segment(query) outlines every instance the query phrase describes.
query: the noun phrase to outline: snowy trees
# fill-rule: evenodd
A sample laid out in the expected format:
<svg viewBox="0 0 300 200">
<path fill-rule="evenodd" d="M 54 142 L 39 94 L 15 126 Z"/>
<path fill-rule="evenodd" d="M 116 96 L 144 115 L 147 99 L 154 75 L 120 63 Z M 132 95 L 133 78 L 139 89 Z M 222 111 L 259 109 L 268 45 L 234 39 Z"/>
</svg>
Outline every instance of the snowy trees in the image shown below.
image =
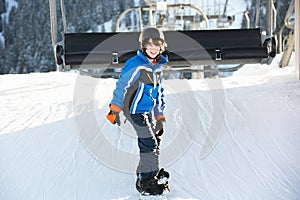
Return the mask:
<svg viewBox="0 0 300 200">
<path fill-rule="evenodd" d="M 49 15 L 49 8 L 48 1 L 18 1 L 17 6 L 12 6 L 9 13 L 7 8 L 8 2 L 7 0 L 0 0 L 0 16 L 5 13 L 8 18 L 7 20 L 0 20 L 0 31 L 0 37 L 5 38 L 0 41 L 0 74 L 13 73 L 23 73 L 52 71 L 56 69 L 51 42 Z M 114 0 L 64 0 L 66 12 L 67 26 L 67 31 L 72 32 L 101 31 L 112 31 L 110 30 L 105 30 L 104 26 L 100 26 L 108 21 L 115 22 L 119 14 L 129 7 L 134 5 L 134 1 Z M 59 24 L 59 32 L 63 31 L 61 21 Z M 60 14 L 60 10 L 58 10 L 58 14 Z"/>
<path fill-rule="evenodd" d="M 0 32 L 4 31 L 3 30 L 3 22 L 2 13 L 3 15 L 6 11 L 6 9 L 5 0 L 0 0 Z"/>
<path fill-rule="evenodd" d="M 1 54 L 0 69 L 0 74 L 11 73 L 28 73 L 42 70 L 40 70 L 42 63 L 48 63 L 47 69 L 46 71 L 54 70 L 55 68 L 53 61 L 47 54 L 52 53 L 51 40 L 49 32 L 50 25 L 49 24 L 49 10 L 48 5 L 40 2 L 26 1 L 27 2 L 20 1 L 17 7 L 13 6 L 10 11 L 8 20 L 5 20 L 3 35 L 5 43 Z"/>
</svg>

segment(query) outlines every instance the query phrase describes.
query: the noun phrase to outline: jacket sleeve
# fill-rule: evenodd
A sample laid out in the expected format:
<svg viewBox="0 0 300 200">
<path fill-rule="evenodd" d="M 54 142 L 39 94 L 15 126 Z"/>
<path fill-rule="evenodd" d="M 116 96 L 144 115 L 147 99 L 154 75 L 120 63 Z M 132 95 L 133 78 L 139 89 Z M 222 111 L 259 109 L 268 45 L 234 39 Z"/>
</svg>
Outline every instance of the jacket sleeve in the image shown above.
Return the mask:
<svg viewBox="0 0 300 200">
<path fill-rule="evenodd" d="M 128 88 L 137 80 L 140 74 L 139 69 L 130 63 L 132 62 L 126 62 L 126 63 L 122 71 L 121 75 L 116 84 L 116 87 L 113 93 L 113 99 L 111 100 L 110 105 L 114 104 L 115 105 L 116 105 L 122 109 L 123 109 L 125 96 Z"/>
<path fill-rule="evenodd" d="M 164 92 L 164 88 L 163 88 L 160 83 L 160 85 L 158 87 L 158 94 L 156 100 L 156 104 L 154 108 L 154 115 L 157 120 L 163 118 L 165 118 L 164 113 L 163 114 L 165 107 Z"/>
</svg>

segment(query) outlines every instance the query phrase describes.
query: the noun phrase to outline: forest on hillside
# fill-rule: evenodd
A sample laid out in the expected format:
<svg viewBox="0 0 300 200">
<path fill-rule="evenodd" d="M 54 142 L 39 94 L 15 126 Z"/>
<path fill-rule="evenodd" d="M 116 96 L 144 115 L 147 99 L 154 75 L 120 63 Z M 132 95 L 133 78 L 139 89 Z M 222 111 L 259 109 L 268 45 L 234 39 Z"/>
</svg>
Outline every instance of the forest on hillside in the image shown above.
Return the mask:
<svg viewBox="0 0 300 200">
<path fill-rule="evenodd" d="M 50 27 L 49 6 L 48 1 L 12 0 L 0 0 L 0 74 L 12 74 L 36 72 L 47 72 L 56 70 L 56 68 L 51 41 Z M 77 32 L 94 31 L 107 32 L 115 29 L 115 24 L 118 17 L 123 11 L 130 7 L 141 5 L 146 5 L 145 1 L 141 0 L 103 0 L 99 1 L 93 0 L 64 0 L 66 14 L 66 18 L 68 23 L 67 32 Z M 248 9 L 250 13 L 251 27 L 259 26 L 265 28 L 265 0 L 247 0 L 248 4 Z M 275 0 L 274 3 L 277 10 L 277 28 L 275 32 L 277 33 L 283 22 L 284 17 L 289 5 L 290 0 Z M 133 23 L 137 23 L 135 19 L 126 18 L 125 23 L 129 25 Z M 255 21 L 256 11 L 260 11 L 260 16 L 259 25 Z M 108 28 L 103 25 L 110 21 L 111 27 Z M 259 1 L 260 9 L 256 9 L 257 1 Z M 62 23 L 59 24 L 62 31 Z M 245 27 L 245 22 L 241 25 Z"/>
</svg>

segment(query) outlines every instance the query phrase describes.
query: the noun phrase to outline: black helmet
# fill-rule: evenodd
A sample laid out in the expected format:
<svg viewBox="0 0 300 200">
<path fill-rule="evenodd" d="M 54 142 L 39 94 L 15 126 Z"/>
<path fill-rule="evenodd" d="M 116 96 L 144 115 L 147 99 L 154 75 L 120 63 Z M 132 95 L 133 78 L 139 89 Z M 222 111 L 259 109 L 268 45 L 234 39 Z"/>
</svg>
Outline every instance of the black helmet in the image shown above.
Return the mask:
<svg viewBox="0 0 300 200">
<path fill-rule="evenodd" d="M 139 38 L 139 42 L 143 42 L 143 40 L 151 38 L 154 39 L 162 39 L 160 40 L 164 41 L 164 35 L 162 31 L 161 30 L 154 27 L 149 27 L 151 28 L 147 28 L 141 32 Z"/>
</svg>

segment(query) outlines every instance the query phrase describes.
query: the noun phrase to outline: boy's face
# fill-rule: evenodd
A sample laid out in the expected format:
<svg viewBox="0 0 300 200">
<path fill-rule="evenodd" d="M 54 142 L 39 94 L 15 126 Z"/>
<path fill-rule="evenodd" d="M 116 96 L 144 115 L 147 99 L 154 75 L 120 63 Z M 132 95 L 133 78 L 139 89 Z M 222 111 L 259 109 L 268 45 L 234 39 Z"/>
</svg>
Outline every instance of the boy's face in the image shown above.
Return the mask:
<svg viewBox="0 0 300 200">
<path fill-rule="evenodd" d="M 150 39 L 145 46 L 147 55 L 150 57 L 154 59 L 155 58 L 160 54 L 160 46 L 157 42 L 153 42 L 152 39 Z"/>
</svg>

